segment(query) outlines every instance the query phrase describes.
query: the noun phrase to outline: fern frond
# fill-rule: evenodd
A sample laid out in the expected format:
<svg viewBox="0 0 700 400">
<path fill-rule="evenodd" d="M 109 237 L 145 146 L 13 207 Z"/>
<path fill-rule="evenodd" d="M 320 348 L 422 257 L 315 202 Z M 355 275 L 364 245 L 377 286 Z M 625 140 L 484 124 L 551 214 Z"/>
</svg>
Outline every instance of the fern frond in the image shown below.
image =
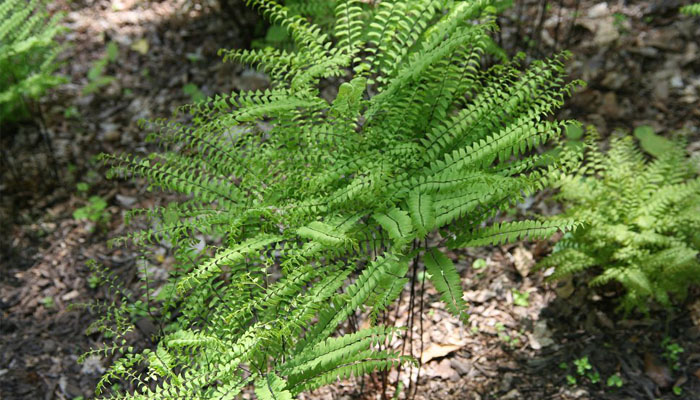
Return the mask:
<svg viewBox="0 0 700 400">
<path fill-rule="evenodd" d="M 467 247 L 489 245 L 496 245 L 513 242 L 528 237 L 533 240 L 546 238 L 558 231 L 566 232 L 575 229 L 578 224 L 575 220 L 564 220 L 549 220 L 537 221 L 533 220 L 527 221 L 505 222 L 481 229 L 476 230 L 467 235 L 458 237 L 449 245 L 453 247 Z"/>
<path fill-rule="evenodd" d="M 434 229 L 436 224 L 435 209 L 433 198 L 430 194 L 426 194 L 419 192 L 414 192 L 407 198 L 407 202 L 411 219 L 420 237 L 424 237 L 426 234 Z"/>
<path fill-rule="evenodd" d="M 691 16 L 700 16 L 700 3 L 696 3 L 688 5 L 687 5 L 680 8 L 680 12 L 683 14 Z"/>
<path fill-rule="evenodd" d="M 292 394 L 286 389 L 287 384 L 284 380 L 273 373 L 269 373 L 262 379 L 256 380 L 255 392 L 259 400 L 292 400 L 293 398 Z"/>
<path fill-rule="evenodd" d="M 455 316 L 464 321 L 468 320 L 468 314 L 466 304 L 464 301 L 460 278 L 452 261 L 437 249 L 433 248 L 426 252 L 423 258 L 427 271 L 430 275 L 430 280 L 441 295 L 441 299 L 446 305 L 448 310 Z"/>
</svg>

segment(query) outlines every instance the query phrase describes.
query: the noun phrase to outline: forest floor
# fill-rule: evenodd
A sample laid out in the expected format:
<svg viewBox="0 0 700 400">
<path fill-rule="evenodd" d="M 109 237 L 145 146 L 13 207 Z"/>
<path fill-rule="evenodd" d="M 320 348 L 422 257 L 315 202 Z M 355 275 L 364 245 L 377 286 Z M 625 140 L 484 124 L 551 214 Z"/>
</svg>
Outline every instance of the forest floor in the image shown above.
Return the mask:
<svg viewBox="0 0 700 400">
<path fill-rule="evenodd" d="M 41 104 L 41 119 L 33 124 L 1 128 L 0 235 L 0 399 L 71 399 L 92 397 L 97 380 L 111 360 L 94 356 L 79 365 L 78 356 L 104 342 L 99 333 L 86 334 L 86 328 L 100 317 L 76 305 L 113 298 L 107 287 L 95 287 L 87 261 L 93 259 L 109 268 L 126 288 L 140 286 L 139 271 L 145 266 L 153 276 L 164 277 L 173 261 L 166 246 L 153 248 L 147 256 L 132 248 L 106 246 L 108 240 L 127 232 L 123 217 L 126 210 L 165 203 L 166 198 L 149 193 L 140 182 L 107 181 L 95 157 L 100 152 L 146 154 L 151 148 L 137 122 L 141 119 L 165 118 L 196 96 L 267 87 L 268 78 L 242 66 L 222 63 L 216 55 L 217 49 L 245 46 L 254 34 L 257 19 L 250 13 L 225 13 L 196 8 L 184 0 L 68 0 L 54 2 L 53 7 L 68 12 L 65 22 L 71 30 L 63 40 L 68 44 L 61 72 L 71 81 L 53 92 Z M 404 348 L 423 362 L 419 377 L 417 370 L 389 373 L 389 382 L 401 381 L 421 399 L 700 399 L 700 293 L 696 287 L 687 301 L 671 311 L 653 309 L 649 316 L 616 314 L 613 293 L 591 291 L 577 279 L 559 284 L 545 283 L 543 271 L 533 271 L 533 264 L 551 250 L 553 240 L 467 250 L 453 254 L 470 307 L 469 323 L 458 322 L 445 311 L 434 289 L 426 284 L 423 317 L 412 326 L 411 339 L 400 339 L 391 345 Z M 542 57 L 565 48 L 574 53 L 569 65 L 572 77 L 584 79 L 589 84 L 569 101 L 559 115 L 595 125 L 604 137 L 647 124 L 668 137 L 683 129 L 690 152 L 700 153 L 700 23 L 676 13 L 681 1 L 599 2 L 584 1 L 553 2 L 542 19 L 538 0 L 506 12 L 500 39 L 507 51 L 519 49 Z M 342 382 L 305 395 L 304 399 L 382 399 L 381 375 Z M 558 212 L 558 206 L 542 194 L 518 206 L 517 214 Z M 137 322 L 133 340 L 149 340 L 154 326 L 143 319 Z M 397 325 L 407 325 L 409 299 L 404 298 L 393 312 Z M 81 207 L 96 220 L 75 219 L 74 212 Z M 621 377 L 621 386 L 607 386 L 610 376 Z M 90 69 L 101 62 L 105 67 L 89 75 Z"/>
</svg>

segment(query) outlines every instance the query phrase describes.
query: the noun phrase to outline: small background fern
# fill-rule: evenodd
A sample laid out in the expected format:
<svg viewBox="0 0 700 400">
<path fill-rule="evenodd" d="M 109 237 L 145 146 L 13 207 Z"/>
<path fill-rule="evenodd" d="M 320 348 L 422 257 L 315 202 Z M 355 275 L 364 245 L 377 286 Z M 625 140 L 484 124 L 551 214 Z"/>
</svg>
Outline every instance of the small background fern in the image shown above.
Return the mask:
<svg viewBox="0 0 700 400">
<path fill-rule="evenodd" d="M 37 99 L 48 89 L 65 82 L 65 79 L 54 74 L 57 67 L 56 58 L 62 49 L 53 38 L 64 29 L 59 25 L 60 13 L 50 18 L 45 9 L 45 0 L 4 0 L 0 7 L 0 122 L 20 119 L 29 116 L 25 100 Z"/>
<path fill-rule="evenodd" d="M 555 266 L 555 271 L 550 279 L 561 279 L 590 269 L 596 272 L 596 277 L 589 282 L 593 286 L 616 282 L 622 285 L 626 293 L 621 302 L 621 308 L 627 312 L 636 309 L 644 311 L 648 309 L 649 301 L 654 300 L 665 306 L 670 306 L 673 297 L 683 299 L 691 285 L 700 282 L 700 263 L 697 258 L 700 248 L 700 179 L 697 175 L 697 164 L 688 160 L 680 143 L 664 142 L 666 149 L 651 161 L 646 161 L 631 137 L 612 138 L 610 150 L 604 155 L 591 140 L 587 145 L 586 166 L 577 173 L 562 176 L 560 197 L 569 207 L 561 217 L 578 219 L 586 223 L 574 232 L 567 233 L 557 245 L 553 254 L 538 263 L 540 268 Z M 652 151 L 659 150 L 659 142 L 654 146 L 641 142 Z M 648 141 L 653 136 L 637 134 Z"/>
</svg>

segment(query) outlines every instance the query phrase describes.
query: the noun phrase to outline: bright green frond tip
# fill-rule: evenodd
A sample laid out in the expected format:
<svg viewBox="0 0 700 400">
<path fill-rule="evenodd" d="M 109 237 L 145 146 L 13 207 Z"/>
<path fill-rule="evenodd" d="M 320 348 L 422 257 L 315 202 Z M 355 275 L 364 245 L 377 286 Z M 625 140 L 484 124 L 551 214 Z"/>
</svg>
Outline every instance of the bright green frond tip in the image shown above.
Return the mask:
<svg viewBox="0 0 700 400">
<path fill-rule="evenodd" d="M 680 12 L 683 14 L 693 16 L 700 16 L 700 3 L 694 3 L 680 8 Z"/>
<path fill-rule="evenodd" d="M 158 208 L 130 211 L 130 219 L 148 218 L 148 229 L 130 234 L 123 240 L 167 246 L 177 263 L 164 290 L 139 300 L 141 307 L 152 307 L 149 316 L 162 316 L 167 323 L 155 354 L 119 347 L 122 356 L 103 381 L 122 379 L 140 395 L 119 394 L 117 398 L 182 399 L 232 399 L 248 386 L 262 399 L 286 399 L 330 383 L 413 361 L 409 355 L 392 352 L 393 330 L 380 325 L 422 264 L 448 310 L 463 321 L 468 314 L 455 264 L 438 250 L 424 247 L 439 235 L 463 246 L 543 237 L 574 226 L 569 220 L 488 224 L 496 214 L 546 186 L 560 172 L 574 166 L 576 157 L 566 150 L 544 157 L 542 147 L 555 143 L 570 121 L 558 121 L 551 116 L 579 83 L 566 81 L 564 67 L 568 53 L 524 66 L 522 57 L 484 70 L 483 54 L 495 51 L 491 34 L 496 27 L 490 1 L 444 2 L 430 0 L 369 2 L 349 0 L 332 2 L 333 23 L 330 28 L 308 22 L 302 2 L 290 2 L 294 10 L 268 0 L 248 0 L 262 15 L 287 31 L 295 49 L 223 50 L 224 59 L 253 65 L 271 76 L 271 89 L 223 94 L 183 107 L 191 116 L 189 124 L 158 119 L 147 125 L 164 150 L 145 157 L 130 155 L 102 155 L 112 177 L 145 177 L 150 188 L 183 194 L 182 199 Z M 370 320 L 370 328 L 353 334 L 347 321 L 357 316 Z"/>
</svg>

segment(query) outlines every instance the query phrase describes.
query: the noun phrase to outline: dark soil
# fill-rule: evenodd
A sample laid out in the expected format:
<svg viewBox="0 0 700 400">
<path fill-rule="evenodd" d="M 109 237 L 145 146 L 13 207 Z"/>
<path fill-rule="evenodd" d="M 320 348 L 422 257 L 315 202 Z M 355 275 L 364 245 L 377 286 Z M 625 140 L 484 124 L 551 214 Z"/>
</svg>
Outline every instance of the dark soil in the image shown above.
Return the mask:
<svg viewBox="0 0 700 400">
<path fill-rule="evenodd" d="M 52 92 L 40 105 L 36 120 L 21 125 L 0 126 L 2 157 L 0 201 L 0 399 L 69 399 L 94 396 L 94 386 L 111 359 L 95 356 L 78 365 L 77 357 L 106 340 L 99 333 L 86 334 L 86 328 L 100 316 L 79 305 L 96 300 L 110 300 L 113 294 L 104 287 L 92 287 L 88 260 L 95 260 L 111 270 L 125 287 L 137 288 L 141 254 L 133 248 L 107 248 L 107 240 L 126 232 L 122 217 L 127 209 L 163 203 L 165 198 L 149 193 L 138 183 L 105 180 L 95 156 L 102 152 L 146 153 L 150 150 L 138 119 L 167 117 L 191 98 L 183 89 L 191 83 L 206 95 L 267 86 L 268 78 L 241 66 L 221 63 L 215 52 L 220 48 L 245 47 L 256 31 L 257 19 L 234 1 L 228 1 L 224 10 L 209 1 L 171 0 L 84 0 L 71 2 L 55 1 L 53 7 L 69 12 L 65 23 L 72 29 L 63 40 L 69 44 L 62 71 L 72 82 Z M 389 382 L 403 381 L 421 399 L 700 399 L 700 293 L 696 290 L 675 311 L 653 310 L 649 316 L 631 315 L 626 318 L 614 312 L 614 290 L 591 292 L 582 281 L 558 286 L 543 283 L 543 272 L 530 272 L 532 264 L 551 249 L 551 241 L 476 250 L 453 255 L 460 268 L 472 315 L 467 327 L 444 311 L 434 290 L 427 286 L 423 325 L 416 324 L 404 347 L 424 362 L 419 377 L 417 369 L 389 373 Z M 573 77 L 585 79 L 589 85 L 570 100 L 560 116 L 595 125 L 605 138 L 618 129 L 629 130 L 646 123 L 668 137 L 680 129 L 687 138 L 689 151 L 700 154 L 700 20 L 678 15 L 679 1 L 596 2 L 567 0 L 556 2 L 527 1 L 510 9 L 499 19 L 503 26 L 499 41 L 511 54 L 520 49 L 541 57 L 567 48 L 573 55 L 569 66 Z M 343 382 L 302 396 L 307 399 L 381 398 L 377 376 Z M 92 93 L 84 93 L 89 68 L 104 55 L 109 41 L 118 45 L 118 56 L 103 72 L 116 80 Z M 106 218 L 97 222 L 74 219 L 73 211 L 86 205 L 93 194 L 107 200 Z M 155 274 L 166 271 L 172 260 L 165 249 L 154 248 L 146 261 Z M 556 207 L 541 195 L 519 209 L 554 214 Z M 153 327 L 141 320 L 130 340 L 149 342 Z M 407 324 L 407 297 L 399 304 L 397 324 Z M 591 368 L 583 376 L 577 373 L 576 364 L 586 357 Z M 514 304 L 514 293 L 529 293 L 527 306 Z M 475 258 L 487 259 L 486 267 L 477 271 L 469 267 Z M 608 377 L 620 376 L 622 387 L 607 386 Z M 79 181 L 89 184 L 86 191 L 77 191 Z M 683 349 L 672 358 L 670 349 Z"/>
</svg>

